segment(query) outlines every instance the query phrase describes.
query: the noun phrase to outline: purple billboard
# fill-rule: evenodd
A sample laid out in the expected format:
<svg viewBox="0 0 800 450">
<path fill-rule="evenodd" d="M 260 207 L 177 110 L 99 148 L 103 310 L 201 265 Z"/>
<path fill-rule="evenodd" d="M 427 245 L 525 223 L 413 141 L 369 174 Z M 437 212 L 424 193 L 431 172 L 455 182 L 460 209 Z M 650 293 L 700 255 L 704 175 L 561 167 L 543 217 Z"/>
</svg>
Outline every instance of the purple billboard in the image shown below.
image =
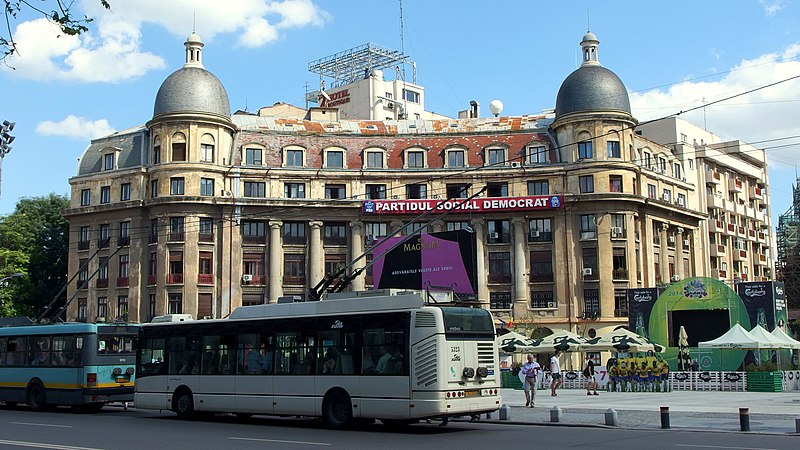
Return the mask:
<svg viewBox="0 0 800 450">
<path fill-rule="evenodd" d="M 447 289 L 459 294 L 475 294 L 477 286 L 476 267 L 476 241 L 474 232 L 460 230 L 445 232 L 390 238 L 375 247 L 372 252 L 376 261 L 373 267 L 373 285 L 375 289 L 392 288 L 423 289 Z"/>
</svg>

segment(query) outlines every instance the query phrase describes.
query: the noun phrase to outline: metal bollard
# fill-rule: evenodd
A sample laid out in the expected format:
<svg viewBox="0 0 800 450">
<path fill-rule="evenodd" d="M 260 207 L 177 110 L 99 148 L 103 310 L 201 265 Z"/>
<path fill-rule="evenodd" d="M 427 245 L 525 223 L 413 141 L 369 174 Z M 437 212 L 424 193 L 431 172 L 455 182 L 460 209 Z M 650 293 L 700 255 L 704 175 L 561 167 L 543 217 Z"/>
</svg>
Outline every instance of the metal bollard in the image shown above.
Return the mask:
<svg viewBox="0 0 800 450">
<path fill-rule="evenodd" d="M 554 406 L 550 411 L 550 422 L 552 422 L 556 423 L 561 421 L 562 417 L 562 411 L 560 407 L 556 406 Z"/>
<path fill-rule="evenodd" d="M 618 416 L 617 412 L 613 409 L 609 408 L 605 413 L 605 424 L 611 426 L 619 426 L 618 423 Z"/>
<path fill-rule="evenodd" d="M 750 431 L 749 408 L 739 408 L 740 430 L 743 431 Z"/>
<path fill-rule="evenodd" d="M 502 420 L 510 420 L 510 409 L 507 404 L 502 404 L 500 408 L 499 409 L 499 419 Z"/>
<path fill-rule="evenodd" d="M 663 429 L 670 429 L 670 424 L 669 407 L 660 407 L 660 411 L 661 427 Z"/>
</svg>

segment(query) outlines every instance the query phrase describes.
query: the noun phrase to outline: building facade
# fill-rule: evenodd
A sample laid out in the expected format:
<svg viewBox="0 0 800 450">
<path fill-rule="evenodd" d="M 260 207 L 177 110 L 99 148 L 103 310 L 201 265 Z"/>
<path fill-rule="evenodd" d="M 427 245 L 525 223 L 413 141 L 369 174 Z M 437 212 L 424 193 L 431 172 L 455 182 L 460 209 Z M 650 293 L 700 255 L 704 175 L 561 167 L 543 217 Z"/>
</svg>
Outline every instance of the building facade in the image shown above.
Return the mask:
<svg viewBox="0 0 800 450">
<path fill-rule="evenodd" d="M 68 320 L 147 320 L 166 313 L 188 313 L 197 318 L 226 316 L 238 305 L 271 302 L 288 295 L 305 298 L 323 277 L 365 253 L 381 238 L 400 228 L 405 235 L 424 225 L 399 206 L 425 199 L 463 199 L 477 193 L 491 205 L 481 211 L 457 210 L 426 225 L 429 231 L 472 229 L 477 237 L 477 300 L 500 320 L 526 328 L 568 329 L 590 335 L 627 323 L 627 288 L 656 286 L 692 276 L 772 278 L 754 256 L 763 254 L 772 268 L 764 151 L 754 150 L 745 157 L 716 142 L 695 146 L 671 138 L 687 124 L 677 122 L 638 132 L 623 82 L 598 62 L 598 38 L 587 32 L 582 42 L 583 64 L 565 79 L 557 95 L 555 113 L 511 117 L 414 120 L 344 120 L 334 108 L 312 108 L 305 118 L 230 114 L 229 100 L 221 82 L 203 67 L 201 39 L 193 33 L 186 42 L 186 65 L 165 79 L 156 96 L 153 118 L 147 124 L 92 141 L 80 161 L 78 175 L 71 179 L 72 197 L 69 212 L 71 246 Z M 368 270 L 352 282 L 353 291 L 372 288 L 372 276 Z M 377 201 L 388 206 L 379 213 L 366 211 L 364 201 Z M 732 251 L 741 241 L 747 246 L 745 253 Z M 725 194 L 719 209 L 715 202 L 718 191 Z"/>
</svg>

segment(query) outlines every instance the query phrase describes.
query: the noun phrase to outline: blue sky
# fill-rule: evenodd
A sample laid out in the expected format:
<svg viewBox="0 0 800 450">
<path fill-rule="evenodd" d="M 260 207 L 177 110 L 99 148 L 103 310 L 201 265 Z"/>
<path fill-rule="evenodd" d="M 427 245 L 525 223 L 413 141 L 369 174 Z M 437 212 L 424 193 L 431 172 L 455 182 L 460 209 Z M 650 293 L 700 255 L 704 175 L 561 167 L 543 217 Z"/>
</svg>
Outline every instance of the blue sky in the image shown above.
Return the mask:
<svg viewBox="0 0 800 450">
<path fill-rule="evenodd" d="M 56 36 L 55 27 L 32 15 L 22 15 L 12 25 L 20 54 L 0 65 L 2 96 L 0 119 L 16 122 L 14 149 L 3 159 L 0 215 L 11 213 L 19 198 L 69 192 L 68 179 L 76 174 L 76 161 L 93 137 L 143 124 L 152 117 L 154 97 L 163 79 L 183 65 L 185 39 L 194 27 L 205 43 L 204 65 L 225 84 L 233 109 L 256 109 L 282 100 L 302 107 L 306 83 L 312 89 L 318 87 L 318 77 L 307 70 L 308 62 L 369 42 L 406 52 L 417 64 L 417 82 L 426 88 L 426 109 L 453 117 L 475 99 L 487 116 L 489 101 L 499 98 L 505 105 L 503 115 L 535 114 L 553 107 L 560 83 L 577 67 L 580 40 L 588 27 L 600 38 L 599 61 L 620 76 L 630 92 L 635 117 L 642 120 L 664 116 L 800 74 L 800 4 L 786 0 L 595 1 L 543 2 L 533 1 L 403 0 L 404 40 L 400 39 L 400 2 L 396 0 L 288 0 L 281 2 L 261 0 L 111 0 L 112 12 L 101 10 L 98 0 L 79 0 L 76 5 L 95 19 L 88 34 L 78 37 Z M 707 129 L 725 138 L 752 142 L 780 139 L 756 146 L 768 147 L 773 217 L 788 210 L 800 152 L 799 132 L 800 81 L 796 80 L 706 108 Z M 683 118 L 703 127 L 701 111 Z"/>
</svg>

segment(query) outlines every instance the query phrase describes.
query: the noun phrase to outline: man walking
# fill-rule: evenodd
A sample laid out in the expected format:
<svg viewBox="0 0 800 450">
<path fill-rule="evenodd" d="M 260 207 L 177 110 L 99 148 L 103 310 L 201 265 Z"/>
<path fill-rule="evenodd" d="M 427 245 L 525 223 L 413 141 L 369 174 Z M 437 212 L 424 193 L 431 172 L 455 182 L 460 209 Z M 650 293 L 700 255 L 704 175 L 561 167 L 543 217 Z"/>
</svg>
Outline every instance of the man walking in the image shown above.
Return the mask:
<svg viewBox="0 0 800 450">
<path fill-rule="evenodd" d="M 587 395 L 599 395 L 597 391 L 597 386 L 598 384 L 596 379 L 595 366 L 594 362 L 591 356 L 587 354 L 586 359 L 585 368 L 584 366 L 583 374 L 586 379 L 586 383 Z M 591 392 L 593 389 L 593 393 Z"/>
<path fill-rule="evenodd" d="M 524 376 L 523 386 L 526 399 L 526 406 L 533 408 L 536 394 L 536 386 L 538 371 L 541 370 L 541 366 L 535 361 L 532 354 L 527 354 L 527 362 L 522 366 L 521 370 Z"/>
<path fill-rule="evenodd" d="M 557 396 L 556 390 L 559 388 L 563 381 L 561 372 L 560 368 L 559 357 L 562 351 L 558 350 L 555 350 L 555 354 L 551 357 L 550 362 L 550 370 L 552 379 L 551 386 L 551 396 Z"/>
</svg>

